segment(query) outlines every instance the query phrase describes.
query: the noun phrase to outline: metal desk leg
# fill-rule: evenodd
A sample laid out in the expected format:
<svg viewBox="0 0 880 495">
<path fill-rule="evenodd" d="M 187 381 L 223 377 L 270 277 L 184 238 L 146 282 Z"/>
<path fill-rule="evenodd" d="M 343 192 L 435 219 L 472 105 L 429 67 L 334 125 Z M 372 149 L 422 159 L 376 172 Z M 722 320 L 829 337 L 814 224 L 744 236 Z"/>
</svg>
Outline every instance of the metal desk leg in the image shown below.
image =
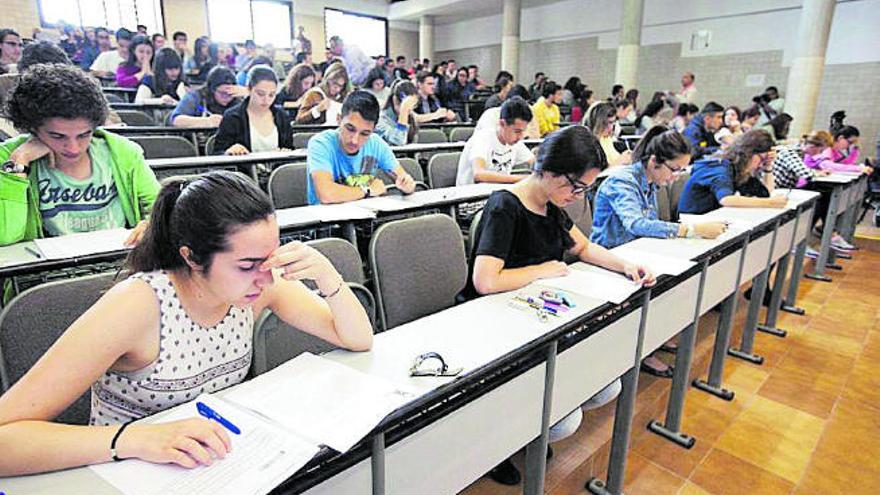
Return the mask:
<svg viewBox="0 0 880 495">
<path fill-rule="evenodd" d="M 803 267 L 807 246 L 807 240 L 805 239 L 798 244 L 793 261 L 792 272 L 787 295 L 781 309 L 792 314 L 805 315 L 805 309 L 796 306 L 796 302 L 800 281 L 803 271 Z"/>
<path fill-rule="evenodd" d="M 696 438 L 680 431 L 685 398 L 689 381 L 689 373 L 699 324 L 700 312 L 708 267 L 708 259 L 705 259 L 702 266 L 698 291 L 695 304 L 694 317 L 692 323 L 687 326 L 681 334 L 678 344 L 670 394 L 668 401 L 665 419 L 663 423 L 657 420 L 650 421 L 647 426 L 650 431 L 689 449 L 695 444 Z"/>
<path fill-rule="evenodd" d="M 694 387 L 728 401 L 734 399 L 735 393 L 722 387 L 722 382 L 725 356 L 729 347 L 733 321 L 736 311 L 738 292 L 741 282 L 742 273 L 749 241 L 747 236 L 743 242 L 743 246 L 739 262 L 735 285 L 730 295 L 723 301 L 715 341 L 708 379 L 706 380 L 696 379 L 693 383 Z"/>
<path fill-rule="evenodd" d="M 250 171 L 250 174 L 255 183 L 259 184 L 258 164 L 254 163 L 256 164 L 250 164 L 248 167 Z"/>
<path fill-rule="evenodd" d="M 383 432 L 379 432 L 373 438 L 371 452 L 372 493 L 374 495 L 384 495 L 385 491 L 385 441 Z"/>
<path fill-rule="evenodd" d="M 728 349 L 728 354 L 751 362 L 757 364 L 763 364 L 764 358 L 753 353 L 755 335 L 758 322 L 759 315 L 768 284 L 770 273 L 772 269 L 772 255 L 776 245 L 778 232 L 780 224 L 780 220 L 776 219 L 773 230 L 770 249 L 767 260 L 767 265 L 763 271 L 753 280 L 751 298 L 748 308 L 746 320 L 742 335 L 739 349 L 732 348 Z"/>
<path fill-rule="evenodd" d="M 344 237 L 354 246 L 358 248 L 356 231 L 354 223 L 349 221 L 342 224 L 343 232 Z"/>
<path fill-rule="evenodd" d="M 552 395 L 555 373 L 555 367 L 558 341 L 553 341 L 547 346 L 545 366 L 545 384 L 543 402 L 541 433 L 539 437 L 535 439 L 526 446 L 525 457 L 525 464 L 524 495 L 539 495 L 544 493 L 544 484 L 546 471 L 547 451 L 549 438 L 550 418 L 552 403 Z"/>
<path fill-rule="evenodd" d="M 832 192 L 823 226 L 823 230 L 818 258 L 815 263 L 814 273 L 807 273 L 806 277 L 816 280 L 827 282 L 832 281 L 831 277 L 824 275 L 825 269 L 829 261 L 833 263 L 833 254 L 830 247 L 831 238 L 835 227 L 837 215 L 836 212 L 838 203 L 840 199 L 842 187 L 836 186 Z"/>
<path fill-rule="evenodd" d="M 779 312 L 782 301 L 782 293 L 785 288 L 785 282 L 788 272 L 791 255 L 787 252 L 777 263 L 776 277 L 774 281 L 770 303 L 764 324 L 758 324 L 756 328 L 760 331 L 780 337 L 785 337 L 787 333 L 783 330 L 776 327 Z"/>
<path fill-rule="evenodd" d="M 197 151 L 197 155 L 202 155 L 199 150 L 198 136 L 198 132 L 193 131 L 188 133 L 190 140 L 193 144 L 195 148 Z"/>
<path fill-rule="evenodd" d="M 585 488 L 590 492 L 596 495 L 622 495 L 627 456 L 629 446 L 634 408 L 638 384 L 638 378 L 647 317 L 651 294 L 651 290 L 647 290 L 642 297 L 642 304 L 637 345 L 633 367 L 622 376 L 622 390 L 616 405 L 611 448 L 606 482 L 593 477 L 586 483 Z"/>
</svg>

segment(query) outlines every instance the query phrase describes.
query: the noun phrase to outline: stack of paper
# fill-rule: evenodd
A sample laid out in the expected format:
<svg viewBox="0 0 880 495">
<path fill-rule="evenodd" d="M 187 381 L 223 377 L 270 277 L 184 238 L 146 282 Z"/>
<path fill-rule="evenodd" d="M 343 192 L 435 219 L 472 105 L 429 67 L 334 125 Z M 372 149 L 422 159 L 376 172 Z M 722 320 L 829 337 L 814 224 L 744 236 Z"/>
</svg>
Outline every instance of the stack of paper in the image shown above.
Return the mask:
<svg viewBox="0 0 880 495">
<path fill-rule="evenodd" d="M 109 252 L 127 249 L 123 244 L 132 232 L 123 228 L 118 228 L 47 238 L 40 238 L 33 241 L 46 259 L 65 259 L 105 252 Z"/>
<path fill-rule="evenodd" d="M 571 265 L 569 274 L 565 276 L 538 280 L 536 284 L 574 293 L 596 299 L 618 304 L 624 301 L 642 286 L 621 274 L 583 263 Z"/>
<path fill-rule="evenodd" d="M 632 263 L 643 265 L 651 271 L 653 275 L 658 276 L 662 274 L 676 276 L 686 271 L 695 264 L 694 262 L 663 255 L 655 252 L 647 251 L 636 248 L 627 243 L 610 250 L 616 255 Z"/>
</svg>

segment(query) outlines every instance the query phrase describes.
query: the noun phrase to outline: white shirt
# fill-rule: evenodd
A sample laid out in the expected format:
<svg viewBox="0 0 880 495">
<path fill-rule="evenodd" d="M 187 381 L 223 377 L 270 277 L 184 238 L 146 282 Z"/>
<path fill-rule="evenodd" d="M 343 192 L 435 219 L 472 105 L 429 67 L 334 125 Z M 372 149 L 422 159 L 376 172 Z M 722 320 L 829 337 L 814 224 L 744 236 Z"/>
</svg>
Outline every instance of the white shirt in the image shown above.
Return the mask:
<svg viewBox="0 0 880 495">
<path fill-rule="evenodd" d="M 498 130 L 494 127 L 475 132 L 467 142 L 461 155 L 458 167 L 456 182 L 457 186 L 475 183 L 474 174 L 474 163 L 476 159 L 483 159 L 486 165 L 487 170 L 506 174 L 510 174 L 515 165 L 524 163 L 534 158 L 532 153 L 521 140 L 513 145 L 502 144 L 498 138 Z"/>
<path fill-rule="evenodd" d="M 273 124 L 271 132 L 267 135 L 263 135 L 251 124 L 250 127 L 251 152 L 274 151 L 279 150 L 279 139 L 278 130 Z"/>
<path fill-rule="evenodd" d="M 119 54 L 117 49 L 113 49 L 102 53 L 95 59 L 90 68 L 91 71 L 109 72 L 115 75 L 118 67 L 121 64 L 125 61 Z"/>
</svg>

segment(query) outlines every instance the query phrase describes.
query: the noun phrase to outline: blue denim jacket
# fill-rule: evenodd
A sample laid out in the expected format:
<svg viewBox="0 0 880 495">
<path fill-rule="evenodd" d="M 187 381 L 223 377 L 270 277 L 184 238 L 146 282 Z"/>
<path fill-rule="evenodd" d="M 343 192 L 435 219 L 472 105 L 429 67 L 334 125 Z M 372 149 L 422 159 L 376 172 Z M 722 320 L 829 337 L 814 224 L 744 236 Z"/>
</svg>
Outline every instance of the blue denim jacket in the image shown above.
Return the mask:
<svg viewBox="0 0 880 495">
<path fill-rule="evenodd" d="M 677 236 L 679 224 L 659 220 L 656 191 L 657 187 L 648 183 L 643 163 L 637 162 L 631 165 L 614 168 L 600 186 L 595 199 L 592 230 L 590 240 L 606 248 L 612 248 L 640 237 L 673 238 Z"/>
</svg>

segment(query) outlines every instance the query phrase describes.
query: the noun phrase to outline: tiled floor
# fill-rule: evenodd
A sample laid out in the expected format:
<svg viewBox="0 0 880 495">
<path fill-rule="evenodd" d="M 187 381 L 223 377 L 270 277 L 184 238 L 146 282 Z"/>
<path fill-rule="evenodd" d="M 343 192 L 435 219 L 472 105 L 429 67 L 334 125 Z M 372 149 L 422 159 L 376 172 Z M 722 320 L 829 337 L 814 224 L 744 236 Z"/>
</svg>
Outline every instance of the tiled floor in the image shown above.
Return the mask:
<svg viewBox="0 0 880 495">
<path fill-rule="evenodd" d="M 833 283 L 802 280 L 799 304 L 808 310 L 806 317 L 782 313 L 778 326 L 790 332 L 786 339 L 758 333 L 755 352 L 766 359 L 761 367 L 732 357 L 727 360 L 724 385 L 737 393 L 731 403 L 691 388 L 687 397 L 683 431 L 698 438 L 692 450 L 685 450 L 645 430 L 648 420 L 662 417 L 668 395 L 668 382 L 642 374 L 626 476 L 625 494 L 734 495 L 747 494 L 847 495 L 880 494 L 880 317 L 880 276 L 880 253 L 862 250 L 850 261 L 843 261 L 844 272 L 831 272 Z M 584 484 L 590 476 L 605 477 L 614 404 L 585 414 L 585 422 L 575 435 L 554 445 L 555 455 L 549 463 L 545 492 L 554 495 L 585 493 Z M 691 376 L 706 376 L 718 316 L 710 313 L 702 321 Z M 483 477 L 463 492 L 471 495 L 520 493 L 522 487 L 503 487 Z M 742 326 L 746 303 L 740 300 L 736 329 Z M 740 337 L 735 334 L 732 340 L 735 347 Z M 521 453 L 514 460 L 521 467 Z"/>
</svg>

